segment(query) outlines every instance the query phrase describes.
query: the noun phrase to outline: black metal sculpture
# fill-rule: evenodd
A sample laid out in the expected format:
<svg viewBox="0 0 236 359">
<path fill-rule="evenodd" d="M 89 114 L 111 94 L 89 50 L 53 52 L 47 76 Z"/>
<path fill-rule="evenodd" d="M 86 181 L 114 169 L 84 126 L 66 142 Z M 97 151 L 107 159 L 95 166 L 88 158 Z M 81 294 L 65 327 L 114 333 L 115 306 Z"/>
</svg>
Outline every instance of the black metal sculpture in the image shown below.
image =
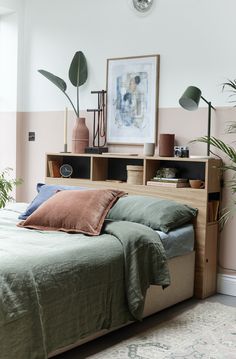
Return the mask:
<svg viewBox="0 0 236 359">
<path fill-rule="evenodd" d="M 98 107 L 95 109 L 87 109 L 88 112 L 93 112 L 93 146 L 91 147 L 87 147 L 85 150 L 86 153 L 93 153 L 100 154 L 104 152 L 108 152 L 108 147 L 105 147 L 106 143 L 106 93 L 105 89 L 100 91 L 91 91 L 91 94 L 97 94 L 98 98 Z"/>
</svg>

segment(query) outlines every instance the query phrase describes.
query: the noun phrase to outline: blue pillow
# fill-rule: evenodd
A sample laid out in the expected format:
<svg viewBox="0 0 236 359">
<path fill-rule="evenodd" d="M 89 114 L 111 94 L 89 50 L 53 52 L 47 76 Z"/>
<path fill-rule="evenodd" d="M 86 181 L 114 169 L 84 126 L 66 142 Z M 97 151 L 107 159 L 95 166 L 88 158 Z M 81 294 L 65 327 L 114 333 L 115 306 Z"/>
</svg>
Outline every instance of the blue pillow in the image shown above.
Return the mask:
<svg viewBox="0 0 236 359">
<path fill-rule="evenodd" d="M 38 194 L 29 205 L 24 213 L 20 214 L 19 219 L 25 220 L 29 216 L 43 203 L 52 196 L 59 190 L 85 190 L 89 189 L 85 187 L 73 186 L 53 185 L 48 185 L 41 183 L 37 183 L 37 188 Z"/>
</svg>

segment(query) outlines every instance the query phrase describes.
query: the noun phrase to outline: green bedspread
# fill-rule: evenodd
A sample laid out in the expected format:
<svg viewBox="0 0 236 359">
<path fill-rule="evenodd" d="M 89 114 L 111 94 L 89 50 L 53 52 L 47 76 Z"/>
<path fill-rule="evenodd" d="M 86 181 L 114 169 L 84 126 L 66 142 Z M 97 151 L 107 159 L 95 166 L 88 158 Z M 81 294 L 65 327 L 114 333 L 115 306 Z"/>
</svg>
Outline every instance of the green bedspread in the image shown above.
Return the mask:
<svg viewBox="0 0 236 359">
<path fill-rule="evenodd" d="M 0 210 L 0 359 L 46 359 L 49 353 L 61 347 L 68 345 L 101 329 L 115 327 L 123 324 L 130 320 L 141 319 L 146 290 L 150 284 L 158 284 L 164 286 L 169 285 L 169 277 L 164 250 L 157 233 L 145 226 L 129 222 L 116 222 L 106 223 L 102 235 L 95 237 L 57 232 L 48 232 L 34 231 L 16 227 L 19 205 L 14 205 L 12 210 Z"/>
</svg>

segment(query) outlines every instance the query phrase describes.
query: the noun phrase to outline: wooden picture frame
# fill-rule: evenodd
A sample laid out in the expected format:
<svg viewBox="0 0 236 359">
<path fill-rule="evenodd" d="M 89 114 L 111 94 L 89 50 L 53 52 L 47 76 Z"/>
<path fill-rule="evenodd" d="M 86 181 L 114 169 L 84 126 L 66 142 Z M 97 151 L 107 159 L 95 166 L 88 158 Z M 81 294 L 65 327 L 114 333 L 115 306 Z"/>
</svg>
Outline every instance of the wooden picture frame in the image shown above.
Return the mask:
<svg viewBox="0 0 236 359">
<path fill-rule="evenodd" d="M 159 77 L 160 55 L 147 55 L 143 56 L 107 59 L 107 144 L 142 144 L 146 142 L 156 143 L 158 101 L 159 87 Z"/>
</svg>

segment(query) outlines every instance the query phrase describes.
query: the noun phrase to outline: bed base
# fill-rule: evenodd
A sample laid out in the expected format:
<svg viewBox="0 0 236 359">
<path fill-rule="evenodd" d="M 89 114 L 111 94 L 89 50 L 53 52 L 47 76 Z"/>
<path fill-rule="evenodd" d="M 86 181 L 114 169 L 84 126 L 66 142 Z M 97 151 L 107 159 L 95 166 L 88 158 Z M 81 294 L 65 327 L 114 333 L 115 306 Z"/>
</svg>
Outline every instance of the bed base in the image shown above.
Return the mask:
<svg viewBox="0 0 236 359">
<path fill-rule="evenodd" d="M 171 278 L 171 285 L 164 290 L 159 286 L 150 286 L 147 292 L 144 309 L 143 318 L 147 317 L 164 309 L 187 299 L 193 297 L 194 285 L 195 252 L 192 252 L 185 255 L 173 258 L 168 261 Z M 97 338 L 109 333 L 115 330 L 122 328 L 123 327 L 117 327 L 109 330 L 105 329 L 97 332 L 85 338 L 80 340 L 73 344 L 57 350 L 49 354 L 48 358 L 55 356 Z M 128 322 L 123 326 L 125 326 L 134 322 Z"/>
</svg>

